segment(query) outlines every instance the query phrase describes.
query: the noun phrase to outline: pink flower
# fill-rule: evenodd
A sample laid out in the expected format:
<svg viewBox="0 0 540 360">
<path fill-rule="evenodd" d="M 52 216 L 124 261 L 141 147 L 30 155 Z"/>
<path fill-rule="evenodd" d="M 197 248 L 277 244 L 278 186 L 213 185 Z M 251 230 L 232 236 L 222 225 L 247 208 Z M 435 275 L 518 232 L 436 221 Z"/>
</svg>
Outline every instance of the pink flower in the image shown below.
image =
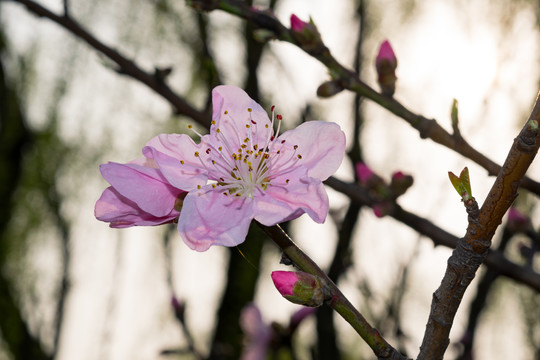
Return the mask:
<svg viewBox="0 0 540 360">
<path fill-rule="evenodd" d="M 292 14 L 290 18 L 291 29 L 294 31 L 299 32 L 303 30 L 307 24 L 307 23 L 302 20 L 299 18 L 294 14 Z"/>
<path fill-rule="evenodd" d="M 149 141 L 143 151 L 146 157 L 153 159 L 169 184 L 188 193 L 184 200 L 178 223 L 178 231 L 189 247 L 198 251 L 205 251 L 212 245 L 235 246 L 244 241 L 250 224 L 254 219 L 268 226 L 296 218 L 306 212 L 315 222 L 323 223 L 328 212 L 328 198 L 322 182 L 337 170 L 344 156 L 345 136 L 337 124 L 318 121 L 307 122 L 278 136 L 281 116 L 277 114 L 278 130 L 274 133 L 274 115 L 271 122 L 266 112 L 241 89 L 231 86 L 218 86 L 213 91 L 213 118 L 209 135 L 201 135 L 200 143 L 195 143 L 188 135 L 162 134 Z"/>
<path fill-rule="evenodd" d="M 144 159 L 127 164 L 111 163 L 101 165 L 100 170 L 104 178 L 112 185 L 105 190 L 95 205 L 95 215 L 98 220 L 110 223 L 110 227 L 117 228 L 145 225 L 157 225 L 173 221 L 178 217 L 182 199 L 186 192 L 171 186 L 158 169 L 148 165 Z"/>
</svg>

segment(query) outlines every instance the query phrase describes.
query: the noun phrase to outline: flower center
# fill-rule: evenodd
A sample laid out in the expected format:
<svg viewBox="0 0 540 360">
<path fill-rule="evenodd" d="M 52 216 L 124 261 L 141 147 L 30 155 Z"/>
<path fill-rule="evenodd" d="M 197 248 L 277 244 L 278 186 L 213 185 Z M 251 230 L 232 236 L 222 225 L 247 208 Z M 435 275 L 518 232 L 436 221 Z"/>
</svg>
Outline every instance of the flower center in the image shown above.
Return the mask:
<svg viewBox="0 0 540 360">
<path fill-rule="evenodd" d="M 263 195 L 269 186 L 286 186 L 291 181 L 287 178 L 283 179 L 283 175 L 294 170 L 296 163 L 303 157 L 297 153 L 298 145 L 291 145 L 273 135 L 274 119 L 278 122 L 276 134 L 279 134 L 282 117 L 278 115 L 274 116 L 274 107 L 271 108 L 272 120 L 262 124 L 252 119 L 252 109 L 248 108 L 245 120 L 233 118 L 228 111 L 224 111 L 220 120 L 220 127 L 216 127 L 206 145 L 205 154 L 194 153 L 208 172 L 208 177 L 214 189 L 220 187 L 225 195 L 230 195 L 240 197 L 244 196 L 252 198 L 256 195 Z M 213 120 L 212 127 L 217 124 Z"/>
</svg>

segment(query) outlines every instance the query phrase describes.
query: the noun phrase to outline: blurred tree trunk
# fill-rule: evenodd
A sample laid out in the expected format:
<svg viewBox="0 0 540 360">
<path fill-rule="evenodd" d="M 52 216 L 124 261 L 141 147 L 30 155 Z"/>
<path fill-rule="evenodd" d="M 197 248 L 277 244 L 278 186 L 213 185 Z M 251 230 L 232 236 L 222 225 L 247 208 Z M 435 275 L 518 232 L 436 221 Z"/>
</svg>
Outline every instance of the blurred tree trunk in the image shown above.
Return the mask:
<svg viewBox="0 0 540 360">
<path fill-rule="evenodd" d="M 4 49 L 0 47 L 0 198 L 3 204 L 0 208 L 0 326 L 3 342 L 14 359 L 28 359 L 37 360 L 50 358 L 43 350 L 39 341 L 31 334 L 11 289 L 10 282 L 4 270 L 9 244 L 5 233 L 7 226 L 10 221 L 15 200 L 13 197 L 18 185 L 22 169 L 21 165 L 26 148 L 32 146 L 33 140 L 33 135 L 30 129 L 26 126 L 23 115 L 20 109 L 18 97 L 15 90 L 11 88 L 6 80 L 2 58 Z"/>
</svg>

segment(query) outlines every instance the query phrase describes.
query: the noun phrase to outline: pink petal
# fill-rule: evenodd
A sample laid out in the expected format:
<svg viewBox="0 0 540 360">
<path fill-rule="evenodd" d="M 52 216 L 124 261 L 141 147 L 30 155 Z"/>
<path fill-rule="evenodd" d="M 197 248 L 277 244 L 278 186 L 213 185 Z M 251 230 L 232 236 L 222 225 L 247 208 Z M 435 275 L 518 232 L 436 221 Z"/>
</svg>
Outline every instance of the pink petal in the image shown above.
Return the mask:
<svg viewBox="0 0 540 360">
<path fill-rule="evenodd" d="M 240 360 L 265 360 L 268 348 L 272 338 L 272 327 L 264 323 L 260 312 L 256 305 L 252 304 L 243 307 L 240 317 L 240 325 L 246 337 L 246 343 Z"/>
<path fill-rule="evenodd" d="M 100 198 L 96 203 L 94 212 L 95 216 L 98 220 L 110 223 L 110 227 L 117 228 L 122 228 L 134 226 L 144 226 L 157 225 L 170 222 L 179 216 L 179 212 L 173 208 L 167 216 L 161 217 L 157 217 L 143 211 L 132 201 L 123 196 L 112 187 L 110 187 L 105 190 Z"/>
<path fill-rule="evenodd" d="M 256 196 L 255 201 L 255 219 L 265 225 L 270 226 L 286 221 L 294 219 L 306 212 L 315 222 L 323 223 L 328 212 L 329 204 L 328 198 L 322 182 L 318 179 L 302 176 L 305 172 L 305 169 L 298 169 L 293 172 L 287 174 L 281 177 L 274 179 L 263 195 Z M 289 182 L 285 183 L 288 178 Z"/>
<path fill-rule="evenodd" d="M 132 201 L 142 210 L 156 217 L 161 217 L 169 215 L 174 207 L 177 197 L 182 191 L 169 185 L 158 170 L 134 164 L 122 164 L 109 162 L 111 163 L 101 165 L 100 170 L 102 175 L 112 186 L 119 194 Z"/>
<path fill-rule="evenodd" d="M 255 337 L 262 331 L 260 330 L 266 327 L 263 321 L 262 316 L 258 307 L 254 304 L 249 304 L 242 309 L 240 316 L 240 324 L 244 334 L 248 336 Z"/>
<path fill-rule="evenodd" d="M 212 126 L 211 133 L 214 133 L 218 127 L 224 138 L 231 142 L 233 151 L 237 149 L 243 140 L 247 137 L 251 138 L 254 144 L 264 145 L 267 138 L 272 134 L 273 130 L 270 125 L 271 123 L 267 113 L 261 106 L 249 97 L 247 93 L 238 87 L 225 85 L 215 87 L 212 92 L 213 114 L 213 120 L 217 124 Z M 246 125 L 250 125 L 249 129 Z"/>
<path fill-rule="evenodd" d="M 142 149 L 146 156 L 154 160 L 164 177 L 172 186 L 185 191 L 189 191 L 195 188 L 199 185 L 202 186 L 206 184 L 208 177 L 207 170 L 203 168 L 199 159 L 195 163 L 196 156 L 187 156 L 185 160 L 177 154 L 175 158 L 159 151 L 152 147 L 148 146 Z"/>
<path fill-rule="evenodd" d="M 211 245 L 235 246 L 243 242 L 247 234 L 253 215 L 253 201 L 249 198 L 224 195 L 222 191 L 215 191 L 209 184 L 200 190 L 189 192 L 184 201 L 178 224 L 178 230 L 183 239 L 190 248 L 197 251 L 206 251 Z"/>
<path fill-rule="evenodd" d="M 288 131 L 279 136 L 278 142 L 285 140 L 289 145 L 293 144 L 298 146 L 297 152 L 303 158 L 297 163 L 307 168 L 307 175 L 321 180 L 325 180 L 335 172 L 339 167 L 343 159 L 345 150 L 345 135 L 337 124 L 320 121 L 311 121 L 302 124 L 296 128 Z"/>
</svg>

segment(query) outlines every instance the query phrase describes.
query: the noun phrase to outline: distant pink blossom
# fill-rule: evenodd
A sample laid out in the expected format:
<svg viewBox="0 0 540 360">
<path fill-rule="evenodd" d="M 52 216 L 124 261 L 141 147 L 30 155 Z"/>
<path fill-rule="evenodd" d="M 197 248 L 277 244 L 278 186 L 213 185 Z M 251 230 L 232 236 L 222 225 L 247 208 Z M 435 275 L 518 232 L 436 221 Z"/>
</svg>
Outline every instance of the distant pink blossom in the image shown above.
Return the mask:
<svg viewBox="0 0 540 360">
<path fill-rule="evenodd" d="M 302 20 L 299 18 L 294 14 L 292 14 L 290 18 L 291 29 L 294 31 L 299 32 L 303 30 L 307 24 L 307 23 Z"/>
<path fill-rule="evenodd" d="M 246 337 L 246 343 L 240 360 L 262 360 L 266 359 L 267 351 L 273 336 L 273 331 L 272 327 L 264 322 L 259 309 L 255 304 L 250 304 L 242 309 L 240 316 L 240 325 Z"/>
<path fill-rule="evenodd" d="M 110 222 L 110 227 L 119 228 L 147 225 L 156 225 L 171 222 L 179 216 L 179 209 L 186 192 L 171 186 L 158 169 L 153 166 L 153 162 L 142 159 L 127 164 L 111 163 L 100 165 L 102 175 L 111 185 L 103 193 L 96 203 L 94 212 L 97 219 L 106 222 Z"/>
<path fill-rule="evenodd" d="M 508 212 L 507 226 L 511 231 L 516 232 L 523 232 L 527 230 L 531 225 L 530 218 L 515 207 L 511 207 Z"/>
<path fill-rule="evenodd" d="M 235 246 L 244 241 L 250 224 L 253 219 L 267 226 L 294 219 L 306 212 L 317 223 L 324 222 L 329 209 L 328 198 L 322 182 L 337 170 L 344 156 L 345 136 L 337 124 L 318 121 L 307 122 L 278 136 L 282 116 L 276 115 L 278 130 L 274 133 L 275 119 L 270 120 L 266 112 L 241 89 L 231 86 L 218 86 L 212 91 L 213 111 L 212 123 L 209 135 L 201 135 L 200 143 L 196 143 L 186 134 L 161 134 L 149 141 L 142 152 L 146 157 L 154 160 L 163 176 L 172 187 L 188 192 L 183 202 L 178 222 L 178 231 L 189 247 L 198 251 L 205 251 L 212 245 Z"/>
</svg>

